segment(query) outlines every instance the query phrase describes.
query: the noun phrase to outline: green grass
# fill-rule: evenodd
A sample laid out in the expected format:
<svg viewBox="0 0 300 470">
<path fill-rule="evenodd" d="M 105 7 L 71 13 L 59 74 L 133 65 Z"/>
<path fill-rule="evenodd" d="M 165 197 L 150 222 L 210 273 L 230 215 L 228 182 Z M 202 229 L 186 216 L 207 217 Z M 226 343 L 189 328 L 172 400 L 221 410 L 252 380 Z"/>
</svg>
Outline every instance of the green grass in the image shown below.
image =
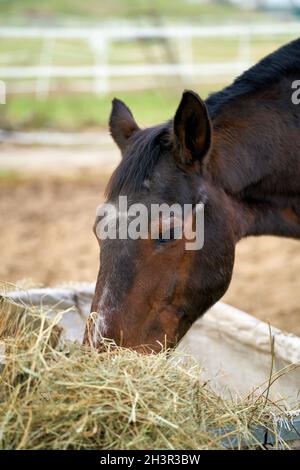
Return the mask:
<svg viewBox="0 0 300 470">
<path fill-rule="evenodd" d="M 226 83 L 221 84 L 189 85 L 186 80 L 171 78 L 167 80 L 157 79 L 154 90 L 124 92 L 114 93 L 107 96 L 96 96 L 92 94 L 80 95 L 65 95 L 63 90 L 69 88 L 71 79 L 57 80 L 52 82 L 60 92 L 44 101 L 38 101 L 34 95 L 8 95 L 6 106 L 1 106 L 0 123 L 0 128 L 9 129 L 39 129 L 43 128 L 67 130 L 76 130 L 93 127 L 97 128 L 101 127 L 106 128 L 111 105 L 111 100 L 115 94 L 126 102 L 132 108 L 137 119 L 142 125 L 150 125 L 158 123 L 170 118 L 174 113 L 177 106 L 183 89 L 193 87 L 204 99 L 207 94 L 222 88 Z M 165 49 L 156 41 L 151 41 L 146 44 L 136 42 L 117 44 L 111 47 L 109 55 L 111 63 L 159 63 L 169 59 L 164 57 Z M 0 65 L 31 65 L 38 62 L 42 56 L 42 44 L 38 41 L 7 41 L 0 42 Z M 193 43 L 194 62 L 209 62 L 228 61 L 236 59 L 238 55 L 238 42 L 231 38 L 225 39 L 221 42 L 217 39 L 211 38 L 205 42 L 198 40 Z M 87 45 L 80 41 L 61 41 L 56 44 L 50 63 L 57 65 L 88 65 L 93 62 L 93 58 Z M 251 45 L 251 59 L 253 63 L 285 43 L 291 40 L 293 36 L 284 36 L 275 38 L 254 39 Z M 177 44 L 171 43 L 175 55 Z M 12 82 L 7 81 L 8 88 Z"/>
<path fill-rule="evenodd" d="M 60 19 L 73 17 L 82 20 L 102 21 L 106 19 L 119 17 L 123 19 L 127 18 L 150 17 L 155 21 L 157 17 L 168 19 L 178 19 L 181 21 L 185 19 L 192 21 L 202 22 L 211 21 L 211 19 L 218 20 L 236 21 L 241 18 L 257 18 L 257 14 L 252 12 L 242 11 L 231 5 L 204 4 L 182 0 L 90 0 L 86 2 L 78 0 L 0 0 L 0 15 L 9 19 L 18 17 L 24 21 L 35 21 L 38 19 L 45 19 L 60 17 Z"/>
<path fill-rule="evenodd" d="M 193 88 L 204 98 L 210 93 L 220 89 L 232 80 L 218 84 L 190 85 L 183 79 L 169 78 L 167 84 L 161 79 L 156 81 L 155 89 L 150 90 L 112 93 L 107 96 L 96 96 L 92 94 L 80 95 L 66 95 L 62 92 L 70 86 L 70 79 L 53 81 L 61 92 L 48 98 L 44 101 L 38 101 L 34 95 L 8 95 L 6 106 L 1 106 L 0 123 L 0 128 L 7 129 L 40 129 L 45 128 L 72 131 L 87 128 L 107 128 L 107 122 L 111 107 L 111 100 L 116 95 L 130 106 L 141 125 L 152 125 L 163 121 L 173 116 L 184 88 Z M 145 46 L 138 43 L 117 44 L 111 49 L 110 58 L 111 63 L 141 63 L 145 61 L 149 63 L 158 63 L 167 59 L 162 56 L 163 49 L 155 42 Z M 213 62 L 234 60 L 238 53 L 238 46 L 235 40 L 228 39 L 219 44 L 217 40 L 212 38 L 204 44 L 199 41 L 194 43 L 194 61 L 199 62 Z M 59 45 L 57 53 L 53 54 L 52 63 L 58 64 L 67 63 L 72 66 L 76 62 L 71 52 L 76 49 L 77 57 L 83 57 L 83 64 L 92 63 L 92 58 L 84 48 L 84 44 L 69 44 L 65 42 Z M 253 63 L 292 39 L 291 35 L 277 38 L 262 39 L 256 38 L 251 45 L 251 59 Z M 38 56 L 36 43 L 31 53 L 25 48 L 28 62 Z M 0 45 L 0 61 L 3 56 Z M 70 54 L 63 52 L 65 46 Z M 23 54 L 22 66 L 26 60 Z M 13 47 L 19 50 L 14 42 Z M 14 55 L 16 61 L 18 56 Z"/>
<path fill-rule="evenodd" d="M 157 124 L 172 117 L 180 100 L 182 89 L 171 91 L 147 91 L 112 94 L 108 96 L 80 95 L 61 95 L 53 96 L 44 101 L 37 101 L 34 96 L 9 96 L 6 105 L 1 107 L 2 111 L 0 118 L 0 128 L 7 129 L 38 129 L 47 128 L 60 129 L 70 131 L 85 128 L 98 127 L 107 128 L 108 117 L 111 109 L 111 100 L 115 95 L 127 103 L 132 110 L 137 121 L 142 126 Z M 194 87 L 204 99 L 210 91 L 216 90 L 222 86 L 215 85 L 207 87 Z"/>
<path fill-rule="evenodd" d="M 7 183 L 12 183 L 14 184 L 18 182 L 22 179 L 22 175 L 16 171 L 15 170 L 7 169 L 0 168 L 0 183 L 4 183 L 3 182 Z"/>
<path fill-rule="evenodd" d="M 102 22 L 110 18 L 134 19 L 139 24 L 139 17 L 153 17 L 157 14 L 165 21 L 171 22 L 175 20 L 199 24 L 203 22 L 218 23 L 265 20 L 265 15 L 241 11 L 232 6 L 200 3 L 184 0 L 90 0 L 86 2 L 79 0 L 0 0 L 0 24 L 18 23 L 20 19 L 25 23 L 36 22 L 51 25 L 71 17 L 80 19 L 81 26 L 90 21 Z M 105 96 L 84 95 L 68 96 L 64 95 L 64 89 L 69 89 L 70 79 L 53 80 L 51 84 L 57 85 L 58 94 L 43 101 L 37 101 L 34 95 L 9 95 L 5 106 L 1 106 L 0 128 L 11 129 L 39 129 L 43 128 L 69 130 L 96 127 L 106 127 L 113 95 Z M 56 40 L 49 59 L 47 56 L 46 46 L 41 40 L 23 39 L 0 39 L 0 67 L 11 66 L 30 66 L 49 63 L 53 65 L 78 66 L 93 65 L 94 57 L 88 44 L 80 40 Z M 122 99 L 128 103 L 141 123 L 146 126 L 164 121 L 173 115 L 179 101 L 182 90 L 190 86 L 185 80 L 173 79 L 156 79 L 155 90 L 115 93 Z M 155 64 L 172 61 L 169 53 L 159 40 L 122 42 L 111 44 L 109 51 L 109 63 L 114 64 Z M 197 39 L 193 41 L 193 56 L 196 63 L 236 60 L 239 53 L 239 43 L 237 38 L 210 38 L 209 40 Z M 274 38 L 254 39 L 251 45 L 251 60 L 255 62 L 268 53 L 292 39 L 292 36 Z M 220 89 L 222 85 L 208 85 L 202 86 L 193 86 L 204 98 L 208 93 Z M 178 56 L 178 43 L 171 41 L 170 48 L 174 57 Z M 7 80 L 7 89 L 15 82 Z"/>
</svg>

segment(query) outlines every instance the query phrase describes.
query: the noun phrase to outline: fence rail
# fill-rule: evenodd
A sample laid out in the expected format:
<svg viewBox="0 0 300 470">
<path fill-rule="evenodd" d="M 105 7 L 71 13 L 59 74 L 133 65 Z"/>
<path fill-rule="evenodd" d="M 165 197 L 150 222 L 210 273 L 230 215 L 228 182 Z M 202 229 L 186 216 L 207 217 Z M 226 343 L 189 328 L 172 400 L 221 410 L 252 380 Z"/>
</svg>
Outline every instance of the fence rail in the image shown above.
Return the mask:
<svg viewBox="0 0 300 470">
<path fill-rule="evenodd" d="M 216 26 L 194 26 L 190 25 L 162 26 L 147 26 L 143 27 L 137 26 L 128 26 L 89 28 L 40 28 L 34 27 L 30 28 L 24 27 L 0 27 L 0 37 L 5 38 L 36 38 L 73 39 L 88 39 L 92 38 L 118 40 L 142 38 L 174 38 L 197 37 L 223 37 L 253 35 L 267 36 L 269 35 L 298 34 L 300 31 L 300 22 L 287 22 L 289 23 L 267 24 L 251 24 Z"/>
</svg>

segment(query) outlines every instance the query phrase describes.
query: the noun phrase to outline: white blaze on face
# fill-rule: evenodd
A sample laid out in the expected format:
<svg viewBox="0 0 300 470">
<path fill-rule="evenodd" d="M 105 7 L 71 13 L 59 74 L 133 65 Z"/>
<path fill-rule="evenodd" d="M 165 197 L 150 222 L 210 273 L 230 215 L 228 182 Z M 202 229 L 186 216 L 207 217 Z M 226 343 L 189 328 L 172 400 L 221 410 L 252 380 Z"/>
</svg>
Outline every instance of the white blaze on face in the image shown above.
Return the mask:
<svg viewBox="0 0 300 470">
<path fill-rule="evenodd" d="M 99 339 L 105 338 L 105 333 L 107 329 L 107 319 L 113 312 L 114 308 L 109 306 L 113 304 L 114 298 L 112 289 L 108 288 L 108 283 L 106 283 L 103 290 L 98 308 L 99 313 L 96 324 L 94 329 L 93 340 L 94 344 L 96 345 Z"/>
</svg>

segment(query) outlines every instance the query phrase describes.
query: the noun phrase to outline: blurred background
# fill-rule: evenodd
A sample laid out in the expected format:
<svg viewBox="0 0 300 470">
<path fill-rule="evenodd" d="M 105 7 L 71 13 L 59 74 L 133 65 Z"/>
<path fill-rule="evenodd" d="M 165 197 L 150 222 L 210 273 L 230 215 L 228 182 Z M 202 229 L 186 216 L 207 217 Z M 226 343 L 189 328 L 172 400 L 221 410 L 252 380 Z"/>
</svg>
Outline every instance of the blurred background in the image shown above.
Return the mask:
<svg viewBox="0 0 300 470">
<path fill-rule="evenodd" d="M 99 253 L 92 229 L 96 207 L 103 199 L 103 191 L 109 175 L 118 162 L 119 154 L 108 135 L 107 122 L 113 97 L 117 96 L 128 104 L 140 126 L 157 124 L 173 116 L 184 88 L 195 89 L 203 98 L 228 84 L 239 74 L 267 54 L 300 35 L 300 0 L 109 0 L 0 0 L 0 215 L 1 219 L 0 242 L 0 280 L 21 286 L 54 285 L 72 282 L 94 282 L 97 276 Z M 300 334 L 299 282 L 300 256 L 300 242 L 267 237 L 245 239 L 238 245 L 236 263 L 232 285 L 223 300 L 286 330 Z"/>
</svg>

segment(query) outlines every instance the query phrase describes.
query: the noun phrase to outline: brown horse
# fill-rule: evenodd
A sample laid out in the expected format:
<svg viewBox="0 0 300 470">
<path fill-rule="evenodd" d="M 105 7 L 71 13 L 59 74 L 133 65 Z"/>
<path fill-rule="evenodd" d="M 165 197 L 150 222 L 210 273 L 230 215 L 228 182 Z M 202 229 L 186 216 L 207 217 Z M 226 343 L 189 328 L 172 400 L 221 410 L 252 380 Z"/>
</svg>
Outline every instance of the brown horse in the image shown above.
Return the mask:
<svg viewBox="0 0 300 470">
<path fill-rule="evenodd" d="M 110 131 L 122 154 L 122 160 L 112 176 L 107 189 L 107 201 L 115 204 L 120 195 L 126 195 L 131 203 L 142 202 L 147 205 L 158 203 L 196 204 L 200 201 L 205 203 L 204 247 L 200 250 L 186 251 L 184 238 L 132 239 L 107 239 L 101 242 L 100 268 L 92 308 L 93 315 L 88 320 L 84 342 L 100 349 L 103 336 L 127 347 L 140 349 L 146 346 L 151 350 L 158 351 L 163 347 L 172 347 L 186 332 L 195 320 L 223 296 L 230 283 L 234 264 L 235 246 L 240 239 L 249 235 L 271 234 L 285 237 L 300 238 L 300 107 L 295 99 L 295 81 L 300 79 L 300 38 L 268 56 L 235 80 L 232 85 L 202 101 L 198 95 L 190 91 L 184 92 L 174 119 L 163 125 L 141 130 L 126 105 L 115 98 L 110 119 Z"/>
</svg>

